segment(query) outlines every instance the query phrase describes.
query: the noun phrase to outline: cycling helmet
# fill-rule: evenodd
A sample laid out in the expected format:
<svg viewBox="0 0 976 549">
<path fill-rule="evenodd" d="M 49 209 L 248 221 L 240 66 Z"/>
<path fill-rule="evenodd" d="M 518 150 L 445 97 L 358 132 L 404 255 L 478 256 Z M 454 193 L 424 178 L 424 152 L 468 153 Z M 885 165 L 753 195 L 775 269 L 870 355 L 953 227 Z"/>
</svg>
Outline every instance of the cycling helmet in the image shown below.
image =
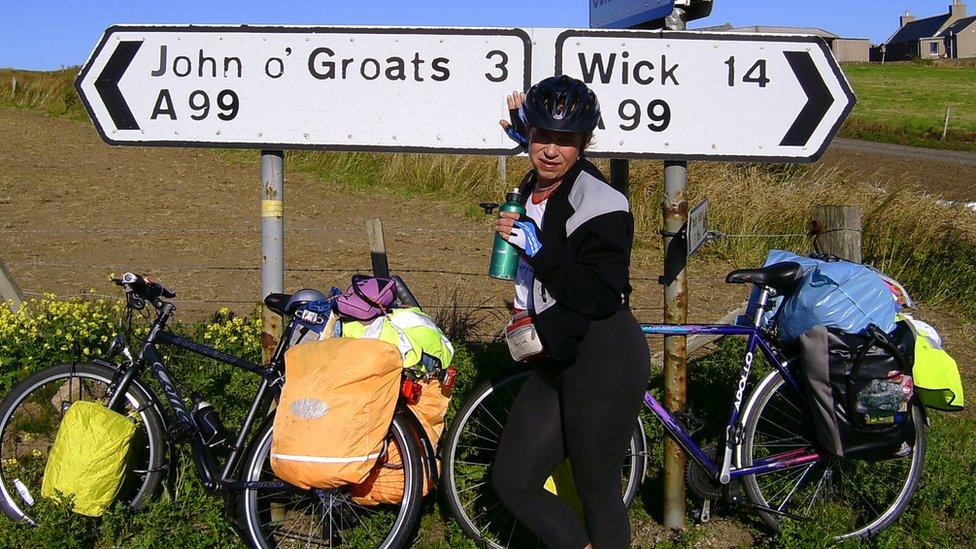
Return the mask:
<svg viewBox="0 0 976 549">
<path fill-rule="evenodd" d="M 290 297 L 286 304 L 285 309 L 286 313 L 290 315 L 294 313 L 295 311 L 313 301 L 324 301 L 329 298 L 323 293 L 314 289 L 306 288 L 297 291 Z"/>
<path fill-rule="evenodd" d="M 544 79 L 531 87 L 526 95 L 522 110 L 526 125 L 556 131 L 588 133 L 595 129 L 600 118 L 600 107 L 595 94 L 584 82 L 565 75 L 561 75 Z"/>
</svg>

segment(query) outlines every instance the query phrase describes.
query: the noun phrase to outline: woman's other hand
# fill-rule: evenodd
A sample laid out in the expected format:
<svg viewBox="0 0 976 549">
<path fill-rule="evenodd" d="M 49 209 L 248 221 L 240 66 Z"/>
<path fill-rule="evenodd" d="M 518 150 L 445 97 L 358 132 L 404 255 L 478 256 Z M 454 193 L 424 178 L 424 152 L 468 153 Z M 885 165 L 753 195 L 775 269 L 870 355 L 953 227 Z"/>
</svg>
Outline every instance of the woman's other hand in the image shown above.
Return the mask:
<svg viewBox="0 0 976 549">
<path fill-rule="evenodd" d="M 500 125 L 509 137 L 523 147 L 527 146 L 526 128 L 519 111 L 525 100 L 525 93 L 515 90 L 512 94 L 507 96 L 506 100 L 509 111 L 510 120 L 499 120 Z"/>
</svg>

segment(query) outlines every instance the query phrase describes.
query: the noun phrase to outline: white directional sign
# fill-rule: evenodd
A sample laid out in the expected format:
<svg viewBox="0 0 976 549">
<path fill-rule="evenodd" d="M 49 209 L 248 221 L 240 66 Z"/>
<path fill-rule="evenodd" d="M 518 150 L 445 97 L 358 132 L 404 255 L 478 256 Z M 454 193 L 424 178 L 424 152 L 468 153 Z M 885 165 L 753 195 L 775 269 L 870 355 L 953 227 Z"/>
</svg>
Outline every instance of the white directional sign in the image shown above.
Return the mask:
<svg viewBox="0 0 976 549">
<path fill-rule="evenodd" d="M 77 88 L 103 140 L 116 145 L 191 146 L 512 154 L 521 150 L 499 130 L 497 121 L 508 116 L 504 96 L 545 77 L 563 73 L 583 79 L 596 91 L 604 114 L 588 154 L 593 157 L 809 162 L 820 156 L 855 102 L 850 86 L 823 40 L 810 36 L 766 35 L 684 32 L 551 29 L 192 26 L 116 26 L 108 29 L 78 76 Z"/>
<path fill-rule="evenodd" d="M 620 158 L 668 158 L 724 160 L 813 161 L 820 156 L 855 102 L 851 88 L 823 40 L 810 36 L 741 35 L 674 32 L 568 30 L 557 36 L 555 46 L 556 71 L 585 80 L 596 93 L 603 111 L 602 127 L 596 135 L 599 152 Z"/>
<path fill-rule="evenodd" d="M 504 95 L 530 86 L 530 37 L 520 29 L 445 28 L 117 26 L 108 29 L 79 75 L 77 87 L 103 139 L 112 144 L 242 147 L 253 148 L 325 148 L 337 150 L 462 151 L 501 155 L 519 150 L 498 128 L 497 119 L 508 116 Z"/>
</svg>

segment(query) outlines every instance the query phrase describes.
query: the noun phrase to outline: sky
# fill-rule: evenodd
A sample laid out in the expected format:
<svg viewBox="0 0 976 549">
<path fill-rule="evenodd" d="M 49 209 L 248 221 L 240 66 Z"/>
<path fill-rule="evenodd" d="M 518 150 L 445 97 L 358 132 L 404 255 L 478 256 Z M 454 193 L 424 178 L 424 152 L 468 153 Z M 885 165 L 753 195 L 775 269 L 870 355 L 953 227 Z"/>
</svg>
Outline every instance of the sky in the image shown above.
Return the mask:
<svg viewBox="0 0 976 549">
<path fill-rule="evenodd" d="M 32 0 L 24 2 L 5 2 L 0 20 L 0 67 L 37 70 L 51 70 L 83 63 L 107 26 L 118 23 L 294 24 L 323 25 L 555 27 L 586 28 L 589 22 L 589 0 L 508 0 L 454 1 L 436 0 L 414 2 L 390 0 L 266 1 L 105 0 L 73 1 Z M 881 43 L 897 29 L 899 16 L 908 10 L 918 18 L 947 12 L 950 0 L 715 0 L 711 16 L 688 24 L 690 28 L 728 23 L 738 26 L 764 25 L 818 27 L 842 36 L 870 39 L 872 43 Z M 976 0 L 967 8 L 970 15 L 976 14 Z"/>
</svg>

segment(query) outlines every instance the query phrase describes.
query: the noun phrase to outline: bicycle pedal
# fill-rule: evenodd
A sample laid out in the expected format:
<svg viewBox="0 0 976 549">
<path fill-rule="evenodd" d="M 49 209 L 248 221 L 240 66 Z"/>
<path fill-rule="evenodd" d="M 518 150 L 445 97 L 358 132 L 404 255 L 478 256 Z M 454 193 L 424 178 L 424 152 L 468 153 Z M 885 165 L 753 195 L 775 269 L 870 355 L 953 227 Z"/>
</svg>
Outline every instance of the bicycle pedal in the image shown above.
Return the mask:
<svg viewBox="0 0 976 549">
<path fill-rule="evenodd" d="M 710 522 L 711 510 L 711 499 L 705 499 L 701 509 L 700 516 L 700 522 L 704 524 Z"/>
</svg>

